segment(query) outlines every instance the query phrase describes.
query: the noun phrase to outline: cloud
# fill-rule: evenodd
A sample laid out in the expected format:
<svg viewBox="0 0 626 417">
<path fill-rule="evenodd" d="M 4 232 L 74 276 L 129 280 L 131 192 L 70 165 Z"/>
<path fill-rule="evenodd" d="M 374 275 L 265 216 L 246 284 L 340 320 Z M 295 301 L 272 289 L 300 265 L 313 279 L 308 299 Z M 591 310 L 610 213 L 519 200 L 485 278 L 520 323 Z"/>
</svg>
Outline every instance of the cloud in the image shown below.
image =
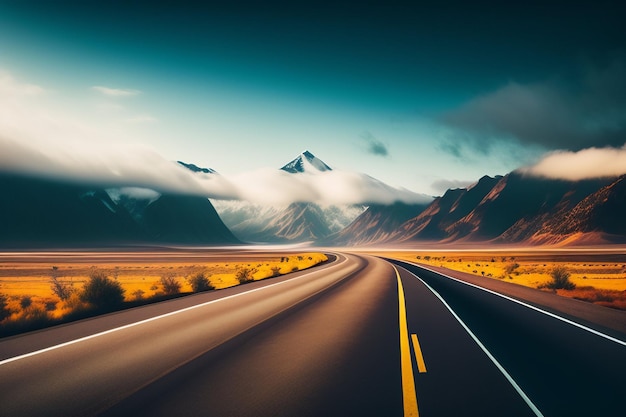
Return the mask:
<svg viewBox="0 0 626 417">
<path fill-rule="evenodd" d="M 46 91 L 41 87 L 37 85 L 19 82 L 8 72 L 0 70 L 0 96 L 5 98 L 10 97 L 20 97 L 37 96 L 42 94 Z"/>
<path fill-rule="evenodd" d="M 369 132 L 365 132 L 359 136 L 364 139 L 366 143 L 367 148 L 366 149 L 368 153 L 378 156 L 386 157 L 390 155 L 389 154 L 387 146 L 379 140 L 373 135 Z"/>
<path fill-rule="evenodd" d="M 455 180 L 443 179 L 438 179 L 433 181 L 430 187 L 434 190 L 441 195 L 450 189 L 466 188 L 474 183 L 474 181 Z"/>
<path fill-rule="evenodd" d="M 44 140 L 27 141 L 10 139 L 0 134 L 0 171 L 19 172 L 96 185 L 107 188 L 120 187 L 137 187 L 153 189 L 157 191 L 199 195 L 214 199 L 243 200 L 260 204 L 284 205 L 293 202 L 313 202 L 321 204 L 361 204 L 402 202 L 409 203 L 429 202 L 431 198 L 405 189 L 393 187 L 364 174 L 337 170 L 315 173 L 292 174 L 281 170 L 267 168 L 228 176 L 216 174 L 194 173 L 174 162 L 167 160 L 151 149 L 140 145 L 109 144 L 103 143 L 51 143 Z"/>
<path fill-rule="evenodd" d="M 148 114 L 140 114 L 126 119 L 126 122 L 131 123 L 139 124 L 148 123 L 154 123 L 158 121 L 158 119 Z"/>
<path fill-rule="evenodd" d="M 241 200 L 265 204 L 288 204 L 292 202 L 314 202 L 322 204 L 353 204 L 390 203 L 394 201 L 415 202 L 430 201 L 429 197 L 400 188 L 392 187 L 364 174 L 337 170 L 317 173 L 292 174 L 276 169 L 264 169 L 230 175 L 195 173 L 163 157 L 151 147 L 133 143 L 132 137 L 122 137 L 78 120 L 58 106 L 52 106 L 39 102 L 36 97 L 25 100 L 15 100 L 7 95 L 0 94 L 0 171 L 20 173 L 81 183 L 107 188 L 135 187 L 157 191 L 197 195 L 226 200 Z M 5 76 L 0 83 L 0 92 L 7 90 L 27 95 L 39 90 Z"/>
<path fill-rule="evenodd" d="M 606 67 L 591 67 L 584 70 L 581 76 L 569 84 L 552 82 L 531 84 L 509 83 L 494 91 L 471 100 L 458 108 L 441 115 L 440 121 L 462 134 L 456 140 L 466 143 L 480 152 L 489 154 L 495 143 L 504 140 L 515 141 L 522 145 L 532 145 L 550 149 L 567 149 L 575 151 L 591 147 L 622 146 L 626 132 L 626 66 L 623 60 L 616 60 Z"/>
<path fill-rule="evenodd" d="M 291 174 L 281 170 L 267 168 L 243 173 L 228 177 L 229 182 L 235 185 L 239 193 L 239 199 L 262 204 L 287 204 L 293 202 L 312 202 L 324 205 L 333 204 L 337 205 L 366 204 L 378 203 L 383 204 L 388 204 L 398 201 L 409 203 L 423 203 L 431 201 L 431 197 L 415 193 L 409 190 L 401 188 L 395 188 L 365 174 L 355 172 L 336 170 L 319 172 Z"/>
<path fill-rule="evenodd" d="M 106 96 L 111 97 L 126 97 L 135 96 L 142 93 L 138 90 L 126 89 L 120 89 L 112 88 L 101 86 L 93 86 L 92 89 Z"/>
<path fill-rule="evenodd" d="M 584 179 L 588 179 L 608 177 L 614 177 L 626 174 L 626 144 L 620 148 L 613 148 L 609 147 L 601 148 L 590 148 L 574 152 L 570 151 L 556 151 L 548 154 L 535 164 L 531 166 L 519 169 L 518 171 L 531 175 L 557 179 L 561 179 L 575 181 Z"/>
<path fill-rule="evenodd" d="M 39 102 L 37 97 L 30 97 L 26 100 L 14 100 L 10 94 L 0 94 L 0 171 L 26 174 L 88 184 L 109 189 L 128 187 L 132 190 L 141 189 L 196 195 L 225 200 L 240 200 L 263 204 L 288 204 L 292 202 L 315 202 L 321 204 L 361 204 L 403 202 L 410 203 L 431 201 L 430 197 L 401 188 L 395 188 L 364 174 L 338 170 L 310 173 L 291 174 L 281 170 L 268 168 L 231 175 L 195 173 L 163 157 L 152 148 L 134 143 L 132 137 L 120 137 L 116 130 L 109 131 L 78 120 L 60 106 L 50 106 L 48 102 Z M 44 89 L 17 82 L 11 76 L 0 77 L 0 93 L 7 91 L 28 96 Z M 154 121 L 150 115 L 143 114 L 134 121 L 139 122 Z"/>
</svg>

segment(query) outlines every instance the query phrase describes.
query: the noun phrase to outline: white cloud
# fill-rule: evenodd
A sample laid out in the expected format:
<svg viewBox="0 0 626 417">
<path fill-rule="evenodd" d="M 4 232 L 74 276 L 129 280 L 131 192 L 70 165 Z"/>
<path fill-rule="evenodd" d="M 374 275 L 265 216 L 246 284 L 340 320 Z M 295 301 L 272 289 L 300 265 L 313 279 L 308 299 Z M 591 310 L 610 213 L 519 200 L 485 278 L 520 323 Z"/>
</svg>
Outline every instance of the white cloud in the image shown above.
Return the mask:
<svg viewBox="0 0 626 417">
<path fill-rule="evenodd" d="M 135 96 L 142 93 L 138 90 L 126 89 L 121 89 L 111 88 L 103 86 L 93 86 L 92 89 L 106 96 L 113 97 L 126 97 Z"/>
<path fill-rule="evenodd" d="M 585 179 L 620 176 L 626 173 L 626 144 L 621 148 L 590 148 L 581 150 L 576 152 L 568 151 L 558 151 L 550 153 L 545 156 L 537 163 L 529 167 L 518 170 L 531 175 L 557 179 L 562 179 L 574 181 Z"/>
<path fill-rule="evenodd" d="M 150 123 L 154 123 L 158 121 L 158 119 L 148 114 L 139 114 L 132 117 L 126 118 L 126 122 L 130 123 L 139 124 Z"/>
<path fill-rule="evenodd" d="M 46 91 L 41 87 L 37 85 L 19 82 L 8 72 L 0 70 L 0 96 L 5 98 L 10 97 L 14 97 L 35 96 L 43 94 Z"/>
<path fill-rule="evenodd" d="M 278 169 L 262 169 L 230 176 L 195 173 L 163 157 L 150 147 L 133 143 L 133 139 L 76 118 L 61 107 L 41 102 L 36 98 L 25 100 L 8 99 L 8 95 L 0 95 L 0 171 L 25 173 L 108 187 L 137 187 L 153 189 L 160 192 L 176 192 L 200 195 L 216 199 L 241 200 L 264 204 L 288 204 L 292 202 L 315 202 L 321 204 L 389 203 L 399 200 L 407 203 L 429 201 L 429 197 L 403 189 L 392 187 L 364 174 L 337 170 L 317 173 L 290 174 Z M 0 81 L 0 92 L 7 90 L 27 95 L 43 89 L 15 82 L 11 76 L 4 76 Z M 150 122 L 156 120 L 148 114 L 140 114 L 134 122 Z"/>
</svg>

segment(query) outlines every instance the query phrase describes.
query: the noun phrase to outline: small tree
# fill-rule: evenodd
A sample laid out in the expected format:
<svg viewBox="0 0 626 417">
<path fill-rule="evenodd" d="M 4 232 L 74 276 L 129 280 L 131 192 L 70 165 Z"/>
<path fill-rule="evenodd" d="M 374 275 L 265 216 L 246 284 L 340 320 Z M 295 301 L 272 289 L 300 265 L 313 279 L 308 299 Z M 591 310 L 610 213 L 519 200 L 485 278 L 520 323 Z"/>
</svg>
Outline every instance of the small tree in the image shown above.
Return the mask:
<svg viewBox="0 0 626 417">
<path fill-rule="evenodd" d="M 80 296 L 81 301 L 88 303 L 97 308 L 106 308 L 118 306 L 124 301 L 124 290 L 119 282 L 111 279 L 102 271 L 95 270 L 90 273 L 88 282 L 84 285 L 83 290 Z"/>
<path fill-rule="evenodd" d="M 163 289 L 164 294 L 169 295 L 174 295 L 180 293 L 181 284 L 178 280 L 174 275 L 170 273 L 162 276 L 160 280 L 161 285 Z"/>
<path fill-rule="evenodd" d="M 211 284 L 209 280 L 206 276 L 204 272 L 198 272 L 187 279 L 192 288 L 192 292 L 199 292 L 208 291 L 216 288 Z"/>
<path fill-rule="evenodd" d="M 253 276 L 257 271 L 256 269 L 252 268 L 242 268 L 237 270 L 236 274 L 236 278 L 239 282 L 241 284 L 247 283 L 255 280 Z"/>
<path fill-rule="evenodd" d="M 574 283 L 570 281 L 570 274 L 564 266 L 555 266 L 551 271 L 551 276 L 552 280 L 546 284 L 546 287 L 552 289 L 563 289 L 570 290 L 576 287 Z"/>
</svg>

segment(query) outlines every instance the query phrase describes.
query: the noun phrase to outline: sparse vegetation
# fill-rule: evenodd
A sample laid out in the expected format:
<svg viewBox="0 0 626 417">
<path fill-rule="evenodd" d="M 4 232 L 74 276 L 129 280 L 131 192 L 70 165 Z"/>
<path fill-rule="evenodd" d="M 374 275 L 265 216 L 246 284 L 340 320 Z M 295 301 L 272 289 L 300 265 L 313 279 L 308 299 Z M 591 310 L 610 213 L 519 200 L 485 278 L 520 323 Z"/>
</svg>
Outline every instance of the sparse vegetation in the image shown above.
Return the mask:
<svg viewBox="0 0 626 417">
<path fill-rule="evenodd" d="M 588 253 L 556 251 L 539 249 L 500 253 L 496 256 L 488 251 L 469 251 L 436 253 L 397 252 L 394 257 L 425 263 L 435 266 L 443 266 L 434 259 L 444 254 L 449 258 L 454 258 L 456 262 L 444 264 L 449 268 L 457 271 L 500 280 L 529 287 L 548 290 L 562 296 L 580 299 L 597 304 L 613 308 L 626 310 L 626 272 L 624 268 L 626 256 L 622 253 Z M 554 267 L 563 266 L 570 275 L 567 281 L 576 286 L 571 289 L 551 289 L 547 284 L 572 288 L 569 284 L 556 284 L 552 275 Z M 475 264 L 480 264 L 481 268 L 476 268 Z M 390 256 L 388 252 L 382 256 Z"/>
<path fill-rule="evenodd" d="M 85 263 L 83 258 L 73 262 L 63 258 L 40 263 L 18 260 L 0 263 L 0 286 L 2 290 L 0 297 L 0 337 L 94 315 L 102 311 L 110 311 L 124 306 L 126 302 L 139 305 L 179 294 L 205 290 L 226 288 L 240 283 L 236 275 L 241 268 L 247 268 L 249 277 L 255 281 L 280 275 L 296 269 L 301 270 L 311 267 L 327 260 L 326 256 L 320 253 L 301 253 L 288 256 L 267 256 L 260 258 L 256 256 L 234 263 L 213 262 L 209 263 L 184 263 L 177 259 L 147 263 L 140 256 L 138 261 L 127 261 L 118 266 L 119 259 L 103 262 L 100 255 L 96 258 L 97 265 L 92 266 Z M 104 296 L 97 297 L 95 289 L 112 287 L 118 295 L 108 299 Z"/>
</svg>

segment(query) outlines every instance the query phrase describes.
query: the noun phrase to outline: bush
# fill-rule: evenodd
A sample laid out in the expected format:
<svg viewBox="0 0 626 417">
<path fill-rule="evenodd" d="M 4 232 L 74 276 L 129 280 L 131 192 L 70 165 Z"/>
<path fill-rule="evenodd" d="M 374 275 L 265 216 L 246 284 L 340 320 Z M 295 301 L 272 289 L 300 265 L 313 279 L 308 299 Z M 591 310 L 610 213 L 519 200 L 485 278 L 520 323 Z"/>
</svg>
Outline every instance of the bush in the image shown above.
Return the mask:
<svg viewBox="0 0 626 417">
<path fill-rule="evenodd" d="M 242 284 L 254 281 L 254 277 L 253 276 L 257 271 L 256 269 L 252 268 L 242 268 L 237 270 L 236 274 L 236 278 L 240 284 Z"/>
<path fill-rule="evenodd" d="M 520 266 L 518 263 L 512 262 L 505 266 L 505 271 L 506 275 L 508 275 L 512 274 L 515 270 L 519 268 Z"/>
<path fill-rule="evenodd" d="M 106 308 L 118 306 L 124 301 L 124 290 L 119 282 L 111 279 L 103 272 L 99 271 L 94 271 L 90 274 L 88 282 L 84 285 L 81 295 L 80 293 L 80 300 L 89 304 L 97 308 Z"/>
<path fill-rule="evenodd" d="M 207 291 L 215 289 L 215 288 L 210 282 L 208 278 L 206 277 L 204 272 L 200 272 L 187 279 L 192 288 L 192 292 L 200 292 Z"/>
<path fill-rule="evenodd" d="M 174 295 L 180 293 L 181 284 L 173 274 L 166 274 L 161 277 L 160 282 L 163 289 L 164 294 L 169 295 Z"/>
<path fill-rule="evenodd" d="M 6 295 L 0 294 L 0 322 L 4 320 L 5 318 L 10 317 L 12 313 L 10 309 L 8 307 Z"/>
<path fill-rule="evenodd" d="M 570 274 L 564 266 L 557 266 L 552 269 L 551 274 L 552 280 L 545 284 L 545 287 L 552 289 L 562 289 L 571 290 L 576 287 L 574 283 L 570 281 Z"/>
<path fill-rule="evenodd" d="M 272 274 L 271 276 L 274 277 L 276 277 L 280 275 L 281 268 L 277 266 L 275 266 L 271 268 Z"/>
<path fill-rule="evenodd" d="M 67 284 L 60 281 L 56 273 L 51 276 L 50 280 L 51 288 L 52 292 L 62 301 L 68 300 L 74 291 L 74 288 Z"/>
</svg>

